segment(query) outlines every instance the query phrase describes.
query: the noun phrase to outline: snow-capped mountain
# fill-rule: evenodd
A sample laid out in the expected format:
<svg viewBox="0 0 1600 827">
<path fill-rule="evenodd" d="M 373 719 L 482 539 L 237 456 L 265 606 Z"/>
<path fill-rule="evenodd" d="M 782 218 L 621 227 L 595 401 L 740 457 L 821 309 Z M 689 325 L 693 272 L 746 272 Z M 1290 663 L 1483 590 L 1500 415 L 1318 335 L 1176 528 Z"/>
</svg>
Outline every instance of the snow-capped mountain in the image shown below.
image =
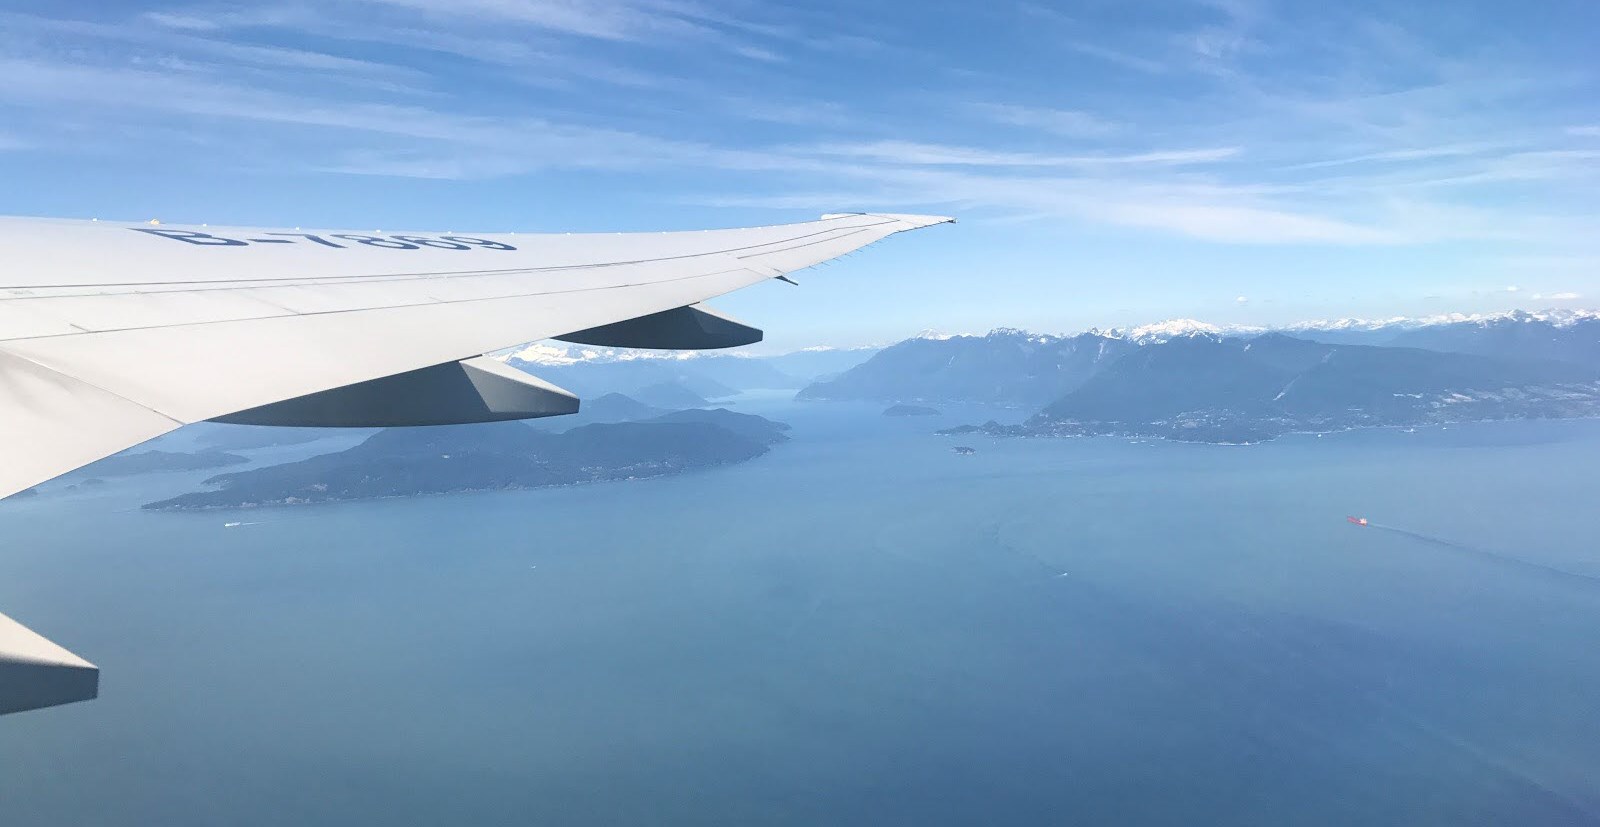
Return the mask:
<svg viewBox="0 0 1600 827">
<path fill-rule="evenodd" d="M 1139 347 L 1133 341 L 1096 332 L 1064 337 L 1000 327 L 984 336 L 967 335 L 908 339 L 883 350 L 835 379 L 815 383 L 802 390 L 798 398 L 812 400 L 841 400 L 973 402 L 1034 407 L 1045 404 L 1082 383 L 1102 366 Z"/>
<path fill-rule="evenodd" d="M 1239 325 L 1220 326 L 1191 319 L 1173 319 L 1125 330 L 1113 330 L 1112 335 L 1129 340 L 1142 345 L 1168 342 L 1174 339 L 1200 336 L 1214 338 L 1254 335 L 1267 331 L 1262 327 Z"/>
<path fill-rule="evenodd" d="M 1289 333 L 1328 333 L 1401 332 L 1431 327 L 1471 324 L 1485 327 L 1517 323 L 1540 323 L 1559 328 L 1600 320 L 1600 310 L 1554 308 L 1537 311 L 1517 310 L 1483 314 L 1449 313 L 1417 317 L 1395 316 L 1380 318 L 1345 318 L 1309 320 L 1280 325 L 1214 324 L 1190 318 L 1175 318 L 1129 328 L 1109 328 L 1091 327 L 1079 334 L 1048 334 L 1007 327 L 996 328 L 987 334 L 949 333 L 930 329 L 919 332 L 909 340 L 941 341 L 998 337 L 1021 337 L 1041 344 L 1073 338 L 1085 334 L 1130 341 L 1139 344 L 1162 343 L 1173 339 L 1200 336 L 1213 338 L 1254 336 L 1273 331 Z"/>
<path fill-rule="evenodd" d="M 644 350 L 599 347 L 564 343 L 551 340 L 501 354 L 503 358 L 515 359 L 531 365 L 570 365 L 584 363 L 604 363 L 648 360 L 661 361 L 671 361 L 695 359 L 715 352 L 699 351 Z M 738 354 L 721 354 L 746 358 Z"/>
<path fill-rule="evenodd" d="M 711 400 L 734 390 L 805 387 L 804 398 L 838 399 L 970 401 L 1029 406 L 1045 404 L 1077 386 L 1123 355 L 1146 347 L 1193 339 L 1214 341 L 1252 337 L 1273 331 L 1332 345 L 1402 346 L 1507 359 L 1600 364 L 1600 311 L 1553 309 L 1483 314 L 1444 314 L 1422 317 L 1353 318 L 1312 320 L 1272 328 L 1178 318 L 1134 327 L 1090 330 L 1070 336 L 999 327 L 983 335 L 926 330 L 891 347 L 857 349 L 816 347 L 777 356 L 752 355 L 744 352 L 627 350 L 547 341 L 504 354 L 504 358 L 587 396 L 609 392 L 641 394 L 673 383 Z"/>
<path fill-rule="evenodd" d="M 530 365 L 555 365 L 562 366 L 586 363 L 601 363 L 643 361 L 661 361 L 666 362 L 720 359 L 772 360 L 805 354 L 821 358 L 828 354 L 863 354 L 862 358 L 879 349 L 881 345 L 855 347 L 813 346 L 786 353 L 776 354 L 752 353 L 740 350 L 659 350 L 615 348 L 563 343 L 555 340 L 549 340 L 496 354 L 497 358 L 518 360 Z M 940 334 L 924 330 L 926 338 L 941 339 L 960 334 Z"/>
<path fill-rule="evenodd" d="M 839 348 L 820 346 L 778 355 L 766 355 L 737 351 L 638 350 L 563 343 L 551 340 L 496 354 L 501 359 L 590 399 L 607 393 L 621 393 L 660 407 L 671 407 L 663 395 L 669 385 L 714 400 L 737 392 L 762 389 L 798 389 L 811 382 L 850 369 L 869 358 L 877 348 Z M 688 407 L 686 394 L 677 391 L 678 407 Z"/>
<path fill-rule="evenodd" d="M 1274 330 L 1292 333 L 1333 333 L 1387 331 L 1398 332 L 1436 326 L 1468 324 L 1486 326 L 1525 322 L 1546 324 L 1560 328 L 1600 319 L 1600 310 L 1556 308 L 1535 311 L 1519 310 L 1483 314 L 1449 313 L 1418 317 L 1350 318 L 1309 320 L 1276 326 L 1214 324 L 1190 318 L 1171 319 L 1129 328 L 1090 328 L 1082 333 L 1127 340 L 1140 344 L 1157 343 L 1190 336 L 1251 336 Z M 530 365 L 561 365 L 648 360 L 687 361 L 711 358 L 776 359 L 798 354 L 867 353 L 882 349 L 882 344 L 849 349 L 815 345 L 789 354 L 754 354 L 738 351 L 698 351 L 640 350 L 568 344 L 550 340 L 500 354 L 502 358 L 514 358 Z M 1082 335 L 1038 333 L 1015 328 L 1000 327 L 986 334 L 954 333 L 925 328 L 908 339 L 939 342 L 965 338 L 1020 337 L 1042 344 Z"/>
<path fill-rule="evenodd" d="M 1070 392 L 1126 355 L 1168 345 L 1236 342 L 1270 333 L 1329 345 L 1400 346 L 1431 351 L 1485 356 L 1507 361 L 1600 365 L 1600 313 L 1576 309 L 1488 314 L 1451 314 L 1418 318 L 1316 320 L 1274 328 L 1243 325 L 1216 325 L 1192 319 L 1176 319 L 1132 328 L 1089 331 L 1068 337 L 998 327 L 984 336 L 926 334 L 900 342 L 831 381 L 814 383 L 802 391 L 799 398 L 885 402 L 952 401 L 1024 406 L 1041 405 Z"/>
<path fill-rule="evenodd" d="M 1143 346 L 1101 370 L 1081 386 L 1052 403 L 1023 427 L 1000 428 L 998 432 L 1032 434 L 1121 434 L 1229 443 L 1260 441 L 1293 431 L 1325 431 L 1361 427 L 1436 424 L 1504 419 L 1586 417 L 1600 414 L 1600 364 L 1544 359 L 1509 359 L 1432 349 L 1318 343 L 1278 332 L 1247 339 L 1194 337 Z"/>
<path fill-rule="evenodd" d="M 1600 319 L 1600 311 L 1578 309 L 1554 308 L 1539 311 L 1517 310 L 1480 314 L 1450 313 L 1419 317 L 1397 316 L 1379 319 L 1364 319 L 1348 318 L 1329 320 L 1312 320 L 1286 325 L 1282 329 L 1286 331 L 1369 331 L 1391 329 L 1405 330 L 1446 325 L 1469 324 L 1483 326 L 1510 323 L 1531 322 L 1547 324 L 1556 327 L 1566 327 L 1583 322 Z"/>
</svg>

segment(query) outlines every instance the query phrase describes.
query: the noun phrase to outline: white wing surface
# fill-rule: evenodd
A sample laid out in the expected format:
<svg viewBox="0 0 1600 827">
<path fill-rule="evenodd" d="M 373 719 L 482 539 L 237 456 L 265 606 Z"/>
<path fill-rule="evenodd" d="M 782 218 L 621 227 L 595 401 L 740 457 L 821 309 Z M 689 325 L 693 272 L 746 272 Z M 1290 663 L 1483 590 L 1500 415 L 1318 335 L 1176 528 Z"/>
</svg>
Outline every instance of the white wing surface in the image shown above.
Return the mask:
<svg viewBox="0 0 1600 827">
<path fill-rule="evenodd" d="M 186 424 L 269 407 L 255 421 L 283 420 L 274 403 L 296 400 L 291 416 L 318 409 L 319 394 L 351 386 L 391 393 L 402 374 L 439 367 L 455 370 L 448 376 L 427 373 L 427 393 L 510 381 L 477 356 L 530 341 L 587 332 L 636 338 L 637 330 L 606 334 L 609 325 L 684 308 L 737 289 L 835 258 L 899 232 L 950 221 L 930 216 L 847 214 L 799 224 L 696 232 L 561 235 L 426 233 L 179 226 L 0 218 L 0 497 L 11 494 Z M 692 311 L 688 323 L 735 324 L 711 313 Z M 681 328 L 685 317 L 664 315 Z"/>
</svg>

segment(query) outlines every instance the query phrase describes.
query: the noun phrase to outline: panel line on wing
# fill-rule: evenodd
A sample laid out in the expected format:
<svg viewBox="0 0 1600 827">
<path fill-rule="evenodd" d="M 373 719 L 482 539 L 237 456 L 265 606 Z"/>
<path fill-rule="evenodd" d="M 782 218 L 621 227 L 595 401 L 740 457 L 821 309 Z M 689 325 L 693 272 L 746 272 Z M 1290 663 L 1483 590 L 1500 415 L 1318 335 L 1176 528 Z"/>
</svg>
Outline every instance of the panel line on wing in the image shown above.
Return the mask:
<svg viewBox="0 0 1600 827">
<path fill-rule="evenodd" d="M 29 364 L 40 370 L 100 392 L 143 409 L 155 415 L 173 422 L 176 427 L 186 424 L 183 420 L 96 383 L 54 367 L 29 356 L 1 347 L 0 354 Z"/>
<path fill-rule="evenodd" d="M 870 227 L 866 227 L 825 239 L 821 239 L 774 250 L 769 250 L 744 256 L 734 256 L 740 259 L 752 258 L 763 255 L 768 255 L 791 251 L 843 239 L 866 231 Z"/>
<path fill-rule="evenodd" d="M 358 307 L 316 311 L 290 311 L 280 315 L 252 316 L 224 319 L 116 328 L 108 328 L 81 332 L 37 335 L 0 339 L 0 343 L 11 341 L 34 341 L 140 330 L 161 330 L 266 320 L 291 316 L 308 317 L 440 305 L 456 305 L 480 302 L 627 289 L 714 277 L 742 271 L 765 275 L 744 266 L 717 271 L 638 282 L 557 290 L 551 290 L 429 302 L 412 302 L 382 305 L 365 305 Z"/>
<path fill-rule="evenodd" d="M 738 258 L 748 257 L 733 254 L 824 235 L 831 237 L 795 247 L 764 251 L 769 253 L 778 252 L 846 237 L 877 227 L 897 222 L 891 220 L 846 228 L 831 228 L 784 239 L 739 247 L 624 261 L 488 270 L 430 271 L 314 277 L 297 276 L 293 277 L 213 279 L 134 282 L 116 282 L 64 285 L 8 285 L 5 290 L 48 290 L 127 287 L 220 285 L 212 289 L 237 289 L 230 285 L 264 283 L 304 283 L 311 284 L 381 282 L 408 279 L 447 278 L 465 276 L 502 275 L 596 269 L 690 259 L 714 255 L 728 255 Z M 60 298 L 61 294 L 40 296 L 16 296 L 0 297 L 0 301 L 19 301 L 44 298 Z M 125 293 L 99 293 L 91 295 L 124 295 L 148 291 L 129 291 Z"/>
<path fill-rule="evenodd" d="M 501 276 L 603 269 L 650 264 L 724 255 L 721 251 L 607 264 L 489 270 L 447 271 L 414 273 L 368 274 L 314 278 L 300 277 L 280 279 L 251 279 L 130 283 L 109 286 L 143 287 L 148 286 L 170 286 L 180 288 L 173 290 L 132 290 L 113 292 L 67 293 L 6 297 L 0 297 L 0 303 L 58 299 L 253 291 L 283 287 L 312 287 L 391 284 L 413 281 L 450 281 Z M 101 285 L 73 285 L 70 290 Z M 192 288 L 187 285 L 212 285 L 216 286 Z"/>
</svg>

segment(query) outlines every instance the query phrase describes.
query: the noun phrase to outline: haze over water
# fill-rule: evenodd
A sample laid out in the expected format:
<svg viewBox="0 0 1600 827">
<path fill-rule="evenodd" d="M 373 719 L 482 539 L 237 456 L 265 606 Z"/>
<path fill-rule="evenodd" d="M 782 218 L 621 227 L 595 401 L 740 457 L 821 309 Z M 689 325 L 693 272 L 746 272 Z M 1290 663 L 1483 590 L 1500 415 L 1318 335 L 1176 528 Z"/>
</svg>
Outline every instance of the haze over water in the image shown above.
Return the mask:
<svg viewBox="0 0 1600 827">
<path fill-rule="evenodd" d="M 748 464 L 654 481 L 239 512 L 147 513 L 138 504 L 191 489 L 208 473 L 147 475 L 0 505 L 0 608 L 103 667 L 101 700 L 13 717 L 0 724 L 0 813 L 4 824 L 834 824 L 1111 823 L 1122 824 L 1600 824 L 1600 660 L 1600 585 L 1562 572 L 1600 576 L 1594 468 L 1600 467 L 1600 421 L 1536 422 L 1289 438 L 1246 448 L 1098 439 L 1020 440 L 932 436 L 934 428 L 996 414 L 950 408 L 942 418 L 885 419 L 870 405 L 801 405 L 754 396 L 737 407 L 793 423 L 793 441 Z M 1346 513 L 1421 536 L 1354 527 Z"/>
</svg>

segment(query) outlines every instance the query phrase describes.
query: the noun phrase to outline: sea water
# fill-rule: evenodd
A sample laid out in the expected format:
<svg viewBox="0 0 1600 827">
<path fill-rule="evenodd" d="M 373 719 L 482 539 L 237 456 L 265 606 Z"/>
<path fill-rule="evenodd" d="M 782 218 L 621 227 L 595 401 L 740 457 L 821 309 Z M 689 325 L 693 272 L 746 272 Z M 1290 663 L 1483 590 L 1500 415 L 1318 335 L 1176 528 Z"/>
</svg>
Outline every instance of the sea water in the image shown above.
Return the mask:
<svg viewBox="0 0 1600 827">
<path fill-rule="evenodd" d="M 758 395 L 737 406 L 793 423 L 792 440 L 753 462 L 669 478 L 553 489 L 238 511 L 151 513 L 139 504 L 192 489 L 210 472 L 143 475 L 74 489 L 53 482 L 39 496 L 0 504 L 0 608 L 103 668 L 100 700 L 0 719 L 0 822 L 6 825 L 685 824 L 1600 824 L 1600 533 L 1600 422 L 1533 422 L 1293 436 L 1251 447 L 1111 439 L 1001 439 L 935 436 L 936 427 L 1020 414 L 955 408 L 938 417 L 882 418 L 876 405 L 798 404 Z M 276 461 L 340 447 L 349 440 L 266 451 Z M 1347 514 L 1400 530 L 1352 526 Z"/>
</svg>

